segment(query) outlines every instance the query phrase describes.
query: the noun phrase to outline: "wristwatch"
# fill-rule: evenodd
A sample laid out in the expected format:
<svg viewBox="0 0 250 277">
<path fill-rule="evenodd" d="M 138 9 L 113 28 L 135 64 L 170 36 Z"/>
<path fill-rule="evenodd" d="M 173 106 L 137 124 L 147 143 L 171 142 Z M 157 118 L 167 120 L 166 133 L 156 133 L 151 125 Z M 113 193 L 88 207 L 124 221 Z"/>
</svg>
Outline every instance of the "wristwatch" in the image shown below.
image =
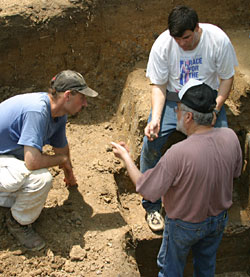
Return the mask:
<svg viewBox="0 0 250 277">
<path fill-rule="evenodd" d="M 216 116 L 217 118 L 220 112 L 219 110 L 214 109 L 213 111 L 215 112 Z"/>
</svg>

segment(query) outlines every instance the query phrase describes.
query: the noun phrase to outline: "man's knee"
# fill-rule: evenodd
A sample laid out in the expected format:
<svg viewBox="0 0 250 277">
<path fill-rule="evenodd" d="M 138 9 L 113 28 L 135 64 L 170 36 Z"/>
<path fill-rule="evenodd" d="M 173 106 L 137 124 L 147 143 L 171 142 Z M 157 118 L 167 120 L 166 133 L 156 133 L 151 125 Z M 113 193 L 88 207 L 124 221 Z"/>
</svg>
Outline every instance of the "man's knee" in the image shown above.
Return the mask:
<svg viewBox="0 0 250 277">
<path fill-rule="evenodd" d="M 47 169 L 43 169 L 44 171 L 44 173 L 42 175 L 42 183 L 43 181 L 45 185 L 50 187 L 52 186 L 52 182 L 53 178 L 51 174 Z"/>
<path fill-rule="evenodd" d="M 31 190 L 34 191 L 42 189 L 50 189 L 52 185 L 52 182 L 53 178 L 51 174 L 48 170 L 49 169 L 40 169 L 38 170 L 32 171 L 27 181 L 27 185 L 26 187 Z"/>
<path fill-rule="evenodd" d="M 22 186 L 25 181 L 25 179 L 29 176 L 30 172 L 26 167 L 23 161 L 17 159 L 13 156 L 3 155 L 0 158 L 0 191 L 3 192 L 10 192 L 10 193 L 18 191 Z"/>
</svg>

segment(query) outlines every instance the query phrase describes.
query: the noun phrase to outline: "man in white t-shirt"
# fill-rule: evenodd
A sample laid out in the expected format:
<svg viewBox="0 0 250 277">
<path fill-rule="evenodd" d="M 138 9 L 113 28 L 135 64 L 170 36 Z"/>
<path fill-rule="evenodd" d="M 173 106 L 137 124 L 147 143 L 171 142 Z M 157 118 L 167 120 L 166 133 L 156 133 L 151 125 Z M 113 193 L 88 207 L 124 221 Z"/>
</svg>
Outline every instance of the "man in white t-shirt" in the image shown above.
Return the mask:
<svg viewBox="0 0 250 277">
<path fill-rule="evenodd" d="M 201 81 L 218 91 L 215 110 L 216 116 L 216 121 L 214 127 L 228 127 L 225 110 L 223 104 L 228 97 L 233 83 L 234 73 L 234 68 L 237 64 L 236 54 L 230 41 L 226 34 L 219 28 L 213 25 L 200 23 L 199 22 L 197 13 L 191 8 L 184 6 L 177 6 L 170 12 L 168 20 L 168 25 L 169 29 L 163 32 L 154 43 L 151 50 L 148 62 L 146 76 L 150 79 L 152 87 L 152 108 L 145 131 L 145 135 L 141 152 L 140 167 L 141 173 L 155 166 L 159 160 L 169 135 L 176 130 L 176 115 L 174 111 L 178 101 L 178 93 L 182 87 L 190 79 L 196 79 Z M 164 225 L 163 219 L 160 213 L 161 205 L 160 199 L 153 203 L 144 199 L 142 203 L 147 213 L 147 221 L 150 228 L 154 231 L 158 231 L 163 229 Z"/>
</svg>

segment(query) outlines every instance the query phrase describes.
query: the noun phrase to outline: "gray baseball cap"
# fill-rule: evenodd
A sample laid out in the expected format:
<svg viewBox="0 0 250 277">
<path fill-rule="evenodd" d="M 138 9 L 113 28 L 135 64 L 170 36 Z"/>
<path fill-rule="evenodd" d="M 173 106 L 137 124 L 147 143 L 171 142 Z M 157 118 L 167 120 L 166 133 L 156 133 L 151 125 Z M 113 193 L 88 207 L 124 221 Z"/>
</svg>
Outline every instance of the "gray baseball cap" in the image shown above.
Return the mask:
<svg viewBox="0 0 250 277">
<path fill-rule="evenodd" d="M 62 71 L 52 78 L 51 83 L 51 88 L 55 89 L 58 92 L 64 92 L 68 90 L 75 90 L 87 96 L 93 97 L 97 97 L 98 93 L 87 86 L 86 82 L 81 74 L 75 71 L 69 70 L 66 70 Z"/>
</svg>

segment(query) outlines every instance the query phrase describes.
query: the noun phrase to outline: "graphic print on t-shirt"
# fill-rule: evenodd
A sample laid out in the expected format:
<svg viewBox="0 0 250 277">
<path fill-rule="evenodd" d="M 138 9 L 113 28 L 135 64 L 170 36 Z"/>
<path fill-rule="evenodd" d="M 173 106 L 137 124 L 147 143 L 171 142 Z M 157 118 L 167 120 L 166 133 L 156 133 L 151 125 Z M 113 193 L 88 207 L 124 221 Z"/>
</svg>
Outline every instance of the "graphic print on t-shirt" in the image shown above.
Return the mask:
<svg viewBox="0 0 250 277">
<path fill-rule="evenodd" d="M 195 56 L 197 57 L 193 58 L 184 57 L 180 59 L 180 85 L 183 85 L 188 82 L 188 80 L 192 78 L 195 79 L 199 79 L 199 74 L 200 66 L 202 63 L 202 56 Z"/>
</svg>

